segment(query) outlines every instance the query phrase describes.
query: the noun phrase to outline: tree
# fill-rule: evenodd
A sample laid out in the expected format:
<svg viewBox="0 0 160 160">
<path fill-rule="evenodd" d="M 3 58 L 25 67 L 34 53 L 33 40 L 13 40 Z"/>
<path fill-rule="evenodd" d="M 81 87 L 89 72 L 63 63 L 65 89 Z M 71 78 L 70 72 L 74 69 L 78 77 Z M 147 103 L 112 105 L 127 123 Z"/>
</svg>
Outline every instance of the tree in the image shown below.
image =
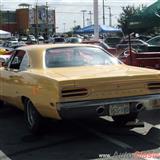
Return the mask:
<svg viewBox="0 0 160 160">
<path fill-rule="evenodd" d="M 0 9 L 0 29 L 2 29 L 2 21 L 3 23 L 2 15 L 2 11 Z"/>
<path fill-rule="evenodd" d="M 142 5 L 137 7 L 133 6 L 131 6 L 127 5 L 129 6 L 122 7 L 122 13 L 120 14 L 120 18 L 118 20 L 118 27 L 122 28 L 122 29 L 125 34 L 127 34 L 131 32 L 133 31 L 130 29 L 129 28 L 129 19 L 134 16 L 137 15 L 139 15 L 142 11 L 142 10 L 146 8 L 146 6 Z"/>
<path fill-rule="evenodd" d="M 74 27 L 73 26 L 73 31 L 80 29 L 82 28 L 80 27 L 82 26 L 78 25 Z"/>
</svg>

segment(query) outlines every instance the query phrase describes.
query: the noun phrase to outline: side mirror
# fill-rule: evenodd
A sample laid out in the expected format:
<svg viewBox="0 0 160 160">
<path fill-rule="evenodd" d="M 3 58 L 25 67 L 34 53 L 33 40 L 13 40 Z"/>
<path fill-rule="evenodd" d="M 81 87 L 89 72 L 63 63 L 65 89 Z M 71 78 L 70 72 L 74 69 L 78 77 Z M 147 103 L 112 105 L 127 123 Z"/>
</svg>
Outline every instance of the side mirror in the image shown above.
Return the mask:
<svg viewBox="0 0 160 160">
<path fill-rule="evenodd" d="M 0 62 L 0 67 L 6 67 L 7 65 L 7 63 L 5 62 L 6 61 L 1 59 Z"/>
</svg>

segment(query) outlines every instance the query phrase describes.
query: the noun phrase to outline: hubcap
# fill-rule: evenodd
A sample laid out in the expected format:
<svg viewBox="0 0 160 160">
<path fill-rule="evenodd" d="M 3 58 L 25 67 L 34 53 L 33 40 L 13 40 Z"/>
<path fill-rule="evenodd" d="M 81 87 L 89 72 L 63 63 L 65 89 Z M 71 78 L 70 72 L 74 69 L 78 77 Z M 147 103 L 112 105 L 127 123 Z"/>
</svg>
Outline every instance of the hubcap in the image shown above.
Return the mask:
<svg viewBox="0 0 160 160">
<path fill-rule="evenodd" d="M 34 125 L 36 121 L 36 111 L 33 106 L 30 100 L 29 102 L 28 100 L 27 105 L 27 119 L 29 123 L 29 124 L 31 127 L 34 126 Z"/>
</svg>

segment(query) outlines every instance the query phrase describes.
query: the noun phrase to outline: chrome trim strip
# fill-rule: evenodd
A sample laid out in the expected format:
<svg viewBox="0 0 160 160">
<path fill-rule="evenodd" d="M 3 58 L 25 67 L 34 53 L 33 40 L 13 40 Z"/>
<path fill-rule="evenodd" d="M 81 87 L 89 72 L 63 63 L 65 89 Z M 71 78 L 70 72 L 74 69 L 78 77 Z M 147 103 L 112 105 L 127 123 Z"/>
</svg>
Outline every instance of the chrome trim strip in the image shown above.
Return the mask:
<svg viewBox="0 0 160 160">
<path fill-rule="evenodd" d="M 60 108 L 67 108 L 67 109 L 87 107 L 96 106 L 101 106 L 105 105 L 114 104 L 130 102 L 143 102 L 147 100 L 147 101 L 152 100 L 158 100 L 156 99 L 160 100 L 160 93 L 158 94 L 154 94 L 142 96 L 135 96 L 119 98 L 108 99 L 98 100 L 93 100 L 79 101 L 73 102 L 75 101 L 69 102 L 62 102 L 58 104 L 57 109 L 60 110 L 62 109 Z"/>
<path fill-rule="evenodd" d="M 160 60 L 160 57 L 149 57 L 145 58 L 135 58 L 138 60 L 157 60 L 155 59 Z"/>
</svg>

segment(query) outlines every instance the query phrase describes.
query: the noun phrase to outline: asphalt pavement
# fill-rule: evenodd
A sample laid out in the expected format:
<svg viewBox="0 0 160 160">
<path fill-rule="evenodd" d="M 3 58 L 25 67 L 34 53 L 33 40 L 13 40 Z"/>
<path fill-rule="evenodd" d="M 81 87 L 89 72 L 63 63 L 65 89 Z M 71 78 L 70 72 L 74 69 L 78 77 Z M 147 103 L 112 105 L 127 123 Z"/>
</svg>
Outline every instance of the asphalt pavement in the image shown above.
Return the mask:
<svg viewBox="0 0 160 160">
<path fill-rule="evenodd" d="M 32 135 L 27 129 L 24 122 L 24 117 L 23 112 L 16 109 L 10 106 L 6 106 L 4 107 L 0 107 L 0 160 L 86 160 L 97 160 L 156 160 L 160 160 L 160 110 L 149 111 L 145 111 L 140 114 L 138 120 L 141 121 L 136 124 L 129 124 L 124 127 L 117 127 L 114 123 L 110 117 L 103 117 L 99 119 L 95 120 L 86 120 L 58 121 L 46 120 L 43 127 L 43 131 L 40 135 L 36 136 Z"/>
</svg>

